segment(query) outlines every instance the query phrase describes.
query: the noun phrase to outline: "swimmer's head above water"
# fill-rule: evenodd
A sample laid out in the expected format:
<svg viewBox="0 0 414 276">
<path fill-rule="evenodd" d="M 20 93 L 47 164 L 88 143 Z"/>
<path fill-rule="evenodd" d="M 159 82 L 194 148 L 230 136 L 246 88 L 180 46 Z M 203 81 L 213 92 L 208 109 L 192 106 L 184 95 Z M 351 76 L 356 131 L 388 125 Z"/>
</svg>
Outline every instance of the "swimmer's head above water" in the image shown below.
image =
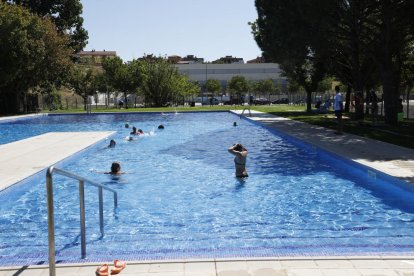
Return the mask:
<svg viewBox="0 0 414 276">
<path fill-rule="evenodd" d="M 121 167 L 119 162 L 113 162 L 111 166 L 111 170 L 110 173 L 113 174 L 119 174 L 121 171 Z"/>
</svg>

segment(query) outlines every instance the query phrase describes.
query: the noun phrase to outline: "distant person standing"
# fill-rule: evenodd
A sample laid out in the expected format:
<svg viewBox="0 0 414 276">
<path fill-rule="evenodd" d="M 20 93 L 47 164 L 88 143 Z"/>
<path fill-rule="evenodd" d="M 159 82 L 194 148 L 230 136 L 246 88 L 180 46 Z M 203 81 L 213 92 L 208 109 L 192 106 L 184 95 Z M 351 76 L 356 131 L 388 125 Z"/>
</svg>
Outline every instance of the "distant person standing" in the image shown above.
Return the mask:
<svg viewBox="0 0 414 276">
<path fill-rule="evenodd" d="M 343 134 L 343 125 L 342 116 L 343 108 L 342 93 L 341 95 L 339 86 L 335 86 L 335 91 L 336 93 L 334 101 L 334 109 L 335 115 L 337 119 L 338 125 L 338 130 L 334 133 L 339 135 Z"/>
</svg>

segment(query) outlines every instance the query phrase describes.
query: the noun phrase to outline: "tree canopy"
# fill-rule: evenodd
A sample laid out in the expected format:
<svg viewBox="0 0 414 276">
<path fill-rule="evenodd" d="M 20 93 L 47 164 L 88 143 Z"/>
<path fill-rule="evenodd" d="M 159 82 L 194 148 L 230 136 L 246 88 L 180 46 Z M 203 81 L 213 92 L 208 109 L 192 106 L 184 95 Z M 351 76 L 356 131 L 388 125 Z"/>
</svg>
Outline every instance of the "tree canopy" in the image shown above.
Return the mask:
<svg viewBox="0 0 414 276">
<path fill-rule="evenodd" d="M 0 95 L 1 101 L 0 112 L 5 113 L 16 113 L 27 110 L 26 100 L 28 90 L 59 83 L 71 65 L 70 56 L 70 49 L 67 48 L 68 40 L 66 36 L 58 33 L 53 23 L 47 18 L 42 19 L 19 6 L 11 5 L 0 2 Z"/>
<path fill-rule="evenodd" d="M 207 91 L 212 93 L 212 95 L 217 96 L 219 92 L 220 92 L 222 88 L 220 83 L 221 82 L 215 79 L 208 79 L 205 85 L 207 90 Z"/>
<path fill-rule="evenodd" d="M 307 94 L 308 101 L 307 110 L 311 110 L 310 100 L 312 92 L 316 89 L 317 85 L 324 77 L 326 70 L 324 60 L 327 54 L 325 46 L 321 40 L 326 32 L 324 21 L 324 3 L 330 0 L 315 1 L 317 0 L 299 1 L 267 0 L 256 0 L 256 6 L 258 14 L 258 19 L 253 23 L 251 23 L 253 35 L 260 48 L 262 49 L 264 57 L 268 60 L 278 63 L 283 71 L 284 75 L 304 87 Z"/>
<path fill-rule="evenodd" d="M 80 0 L 49 0 L 45 1 L 21 0 L 7 0 L 6 2 L 13 4 L 20 5 L 28 9 L 42 18 L 50 18 L 55 25 L 58 31 L 63 34 L 69 34 L 70 38 L 69 46 L 76 52 L 81 51 L 86 45 L 88 37 L 88 33 L 83 27 L 83 19 L 81 15 L 83 7 Z"/>
<path fill-rule="evenodd" d="M 398 99 L 400 95 L 401 75 L 404 68 L 404 61 L 408 59 L 410 46 L 414 40 L 414 22 L 412 18 L 414 11 L 414 2 L 410 0 L 389 0 L 379 1 L 357 0 L 309 0 L 305 1 L 257 0 L 255 2 L 259 18 L 251 24 L 254 36 L 266 59 L 279 63 L 284 73 L 290 80 L 304 87 L 308 95 L 308 99 L 326 73 L 330 74 L 355 91 L 362 92 L 381 84 L 384 92 L 386 121 L 391 124 L 397 124 L 397 113 Z M 311 104 L 308 100 L 308 111 Z"/>
</svg>

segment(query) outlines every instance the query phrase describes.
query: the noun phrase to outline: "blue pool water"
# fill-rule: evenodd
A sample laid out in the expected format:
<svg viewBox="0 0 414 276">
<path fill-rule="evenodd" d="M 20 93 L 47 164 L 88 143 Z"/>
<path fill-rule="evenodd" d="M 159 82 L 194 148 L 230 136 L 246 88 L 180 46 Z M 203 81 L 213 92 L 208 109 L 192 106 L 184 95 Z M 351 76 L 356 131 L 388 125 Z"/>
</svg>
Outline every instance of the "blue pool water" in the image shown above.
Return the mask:
<svg viewBox="0 0 414 276">
<path fill-rule="evenodd" d="M 1 144 L 52 131 L 81 131 L 114 130 L 117 144 L 113 149 L 106 148 L 107 140 L 65 163 L 63 168 L 109 186 L 118 191 L 119 207 L 114 211 L 111 194 L 104 193 L 105 236 L 101 237 L 99 232 L 98 199 L 96 187 L 86 187 L 87 261 L 99 261 L 120 258 L 128 260 L 197 258 L 375 254 L 404 254 L 414 252 L 414 192 L 400 183 L 386 181 L 333 156 L 316 149 L 298 146 L 296 142 L 284 139 L 263 127 L 229 113 L 95 115 L 42 116 L 37 118 L 0 124 Z M 0 192 L 0 265 L 45 263 L 48 257 L 46 189 L 43 177 Z M 79 205 L 77 182 L 56 176 L 55 185 L 55 215 L 57 260 L 61 262 L 80 262 Z M 249 149 L 247 167 L 250 176 L 242 181 L 234 177 L 233 158 L 226 149 L 237 141 Z M 123 140 L 131 130 L 123 128 L 126 122 L 153 134 L 130 141 Z M 120 161 L 125 174 L 115 178 L 98 172 L 108 171 L 112 161 Z M 155 129 L 160 123 L 166 125 L 163 131 Z M 233 128 L 234 120 L 239 124 Z"/>
</svg>

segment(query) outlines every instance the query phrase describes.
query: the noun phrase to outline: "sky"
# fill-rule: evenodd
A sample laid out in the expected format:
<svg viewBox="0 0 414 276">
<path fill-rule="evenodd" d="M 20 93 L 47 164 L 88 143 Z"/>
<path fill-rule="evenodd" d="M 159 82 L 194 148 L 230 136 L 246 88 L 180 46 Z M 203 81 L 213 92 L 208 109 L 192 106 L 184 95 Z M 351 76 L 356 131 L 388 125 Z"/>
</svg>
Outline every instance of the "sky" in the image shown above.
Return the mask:
<svg viewBox="0 0 414 276">
<path fill-rule="evenodd" d="M 251 29 L 248 23 L 256 20 L 257 14 L 254 4 L 254 0 L 116 0 L 81 0 L 83 7 L 84 28 L 88 31 L 89 39 L 85 50 L 98 50 L 116 51 L 118 56 L 127 61 L 149 54 L 164 56 L 178 55 L 182 57 L 189 55 L 194 55 L 207 61 L 212 61 L 228 55 L 235 57 L 243 58 L 245 62 L 261 55 L 261 51 L 257 45 L 251 33 Z"/>
</svg>

